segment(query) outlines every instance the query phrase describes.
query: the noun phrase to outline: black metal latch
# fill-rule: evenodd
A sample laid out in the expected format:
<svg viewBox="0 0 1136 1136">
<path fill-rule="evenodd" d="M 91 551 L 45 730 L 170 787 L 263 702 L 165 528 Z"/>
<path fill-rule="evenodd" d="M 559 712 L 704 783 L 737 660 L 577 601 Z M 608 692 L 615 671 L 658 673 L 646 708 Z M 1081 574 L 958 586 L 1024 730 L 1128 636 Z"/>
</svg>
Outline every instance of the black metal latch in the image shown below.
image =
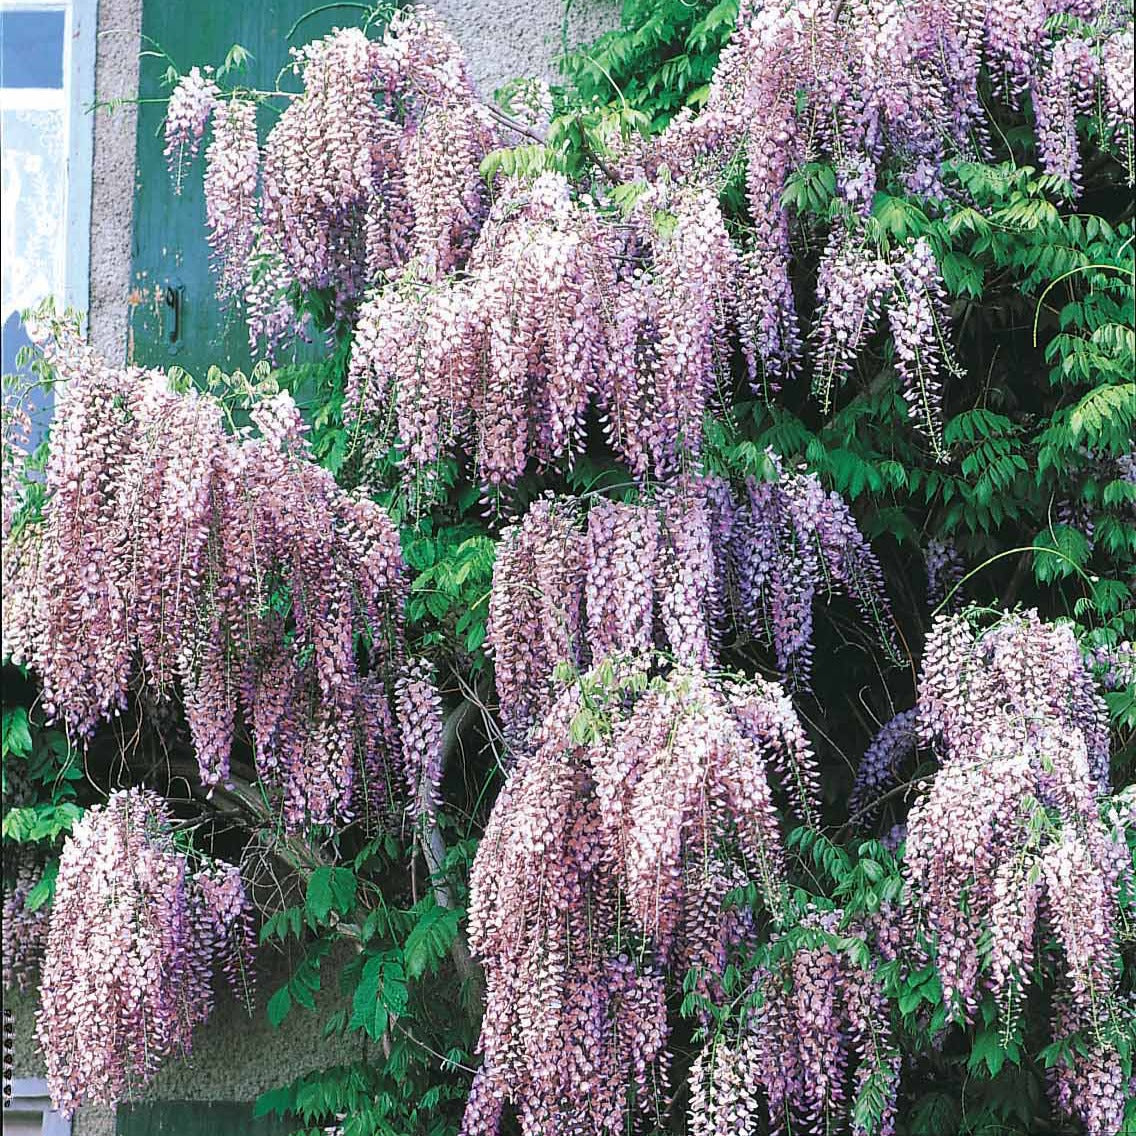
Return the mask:
<svg viewBox="0 0 1136 1136">
<path fill-rule="evenodd" d="M 171 353 L 179 352 L 182 345 L 183 319 L 185 300 L 185 287 L 179 281 L 171 281 L 165 286 L 164 299 L 165 308 L 164 321 L 167 342 Z"/>
</svg>

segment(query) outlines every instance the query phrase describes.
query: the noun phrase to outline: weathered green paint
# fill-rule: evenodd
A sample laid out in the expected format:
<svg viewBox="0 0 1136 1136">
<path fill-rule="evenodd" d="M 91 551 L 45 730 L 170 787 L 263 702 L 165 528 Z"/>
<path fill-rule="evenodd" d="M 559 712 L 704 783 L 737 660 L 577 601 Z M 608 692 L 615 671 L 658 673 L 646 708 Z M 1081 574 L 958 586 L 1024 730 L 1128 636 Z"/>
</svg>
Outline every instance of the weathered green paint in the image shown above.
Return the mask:
<svg viewBox="0 0 1136 1136">
<path fill-rule="evenodd" d="M 246 331 L 241 310 L 224 311 L 216 298 L 207 245 L 202 185 L 203 153 L 185 163 L 179 196 L 167 171 L 162 131 L 170 88 L 162 82 L 170 62 L 183 74 L 194 65 L 219 67 L 237 42 L 254 56 L 227 82 L 261 90 L 284 89 L 297 89 L 293 75 L 280 75 L 289 58 L 288 48 L 310 41 L 337 26 L 355 23 L 361 14 L 350 6 L 318 12 L 303 21 L 291 42 L 285 38 L 299 17 L 321 6 L 320 0 L 249 0 L 240 4 L 221 0 L 145 0 L 142 27 L 145 55 L 141 59 L 132 259 L 131 347 L 134 361 L 146 365 L 177 365 L 200 377 L 213 362 L 228 371 L 251 364 Z M 170 309 L 163 301 L 167 286 L 181 287 L 183 300 L 178 342 L 169 343 Z M 260 108 L 258 120 L 263 136 L 285 101 L 279 98 Z"/>
<path fill-rule="evenodd" d="M 274 1118 L 253 1119 L 252 1103 L 183 1101 L 159 1101 L 120 1105 L 116 1117 L 116 1136 L 285 1136 L 295 1130 L 289 1124 Z"/>
</svg>

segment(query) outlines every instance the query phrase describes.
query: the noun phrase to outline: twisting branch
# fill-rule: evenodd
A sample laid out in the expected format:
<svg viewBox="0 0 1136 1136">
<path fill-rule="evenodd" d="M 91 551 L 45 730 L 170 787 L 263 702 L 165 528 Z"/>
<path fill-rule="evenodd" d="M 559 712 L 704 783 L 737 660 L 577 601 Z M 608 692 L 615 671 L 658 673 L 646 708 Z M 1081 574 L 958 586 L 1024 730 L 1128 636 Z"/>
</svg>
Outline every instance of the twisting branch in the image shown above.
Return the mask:
<svg viewBox="0 0 1136 1136">
<path fill-rule="evenodd" d="M 453 910 L 457 905 L 452 886 L 445 873 L 447 849 L 436 814 L 430 810 L 420 809 L 422 819 L 419 839 L 422 853 L 426 863 L 435 900 L 439 907 Z M 462 731 L 477 710 L 475 702 L 464 699 L 446 718 L 443 727 L 441 762 L 439 776 L 443 775 L 449 760 L 456 754 Z M 480 995 L 482 980 L 480 969 L 473 959 L 463 934 L 459 931 L 450 948 L 451 957 L 462 981 L 475 984 Z"/>
</svg>

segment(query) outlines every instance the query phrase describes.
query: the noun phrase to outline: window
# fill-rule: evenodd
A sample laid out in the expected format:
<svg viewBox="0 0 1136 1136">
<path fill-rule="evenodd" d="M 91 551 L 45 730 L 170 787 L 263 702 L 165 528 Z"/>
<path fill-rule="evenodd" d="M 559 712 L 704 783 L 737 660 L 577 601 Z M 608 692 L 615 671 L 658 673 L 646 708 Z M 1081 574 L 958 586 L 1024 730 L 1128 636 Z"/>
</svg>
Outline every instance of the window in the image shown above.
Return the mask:
<svg viewBox="0 0 1136 1136">
<path fill-rule="evenodd" d="M 14 1079 L 11 1083 L 11 1095 L 3 1110 L 3 1136 L 70 1136 L 71 1124 L 51 1110 L 45 1081 L 41 1079 Z"/>
<path fill-rule="evenodd" d="M 96 0 L 0 0 L 0 165 L 2 169 L 2 219 L 0 241 L 3 268 L 0 295 L 3 373 L 13 373 L 19 347 L 28 342 L 19 313 L 52 296 L 58 308 L 87 309 L 88 283 L 92 145 Z M 50 409 L 42 406 L 30 408 L 38 434 Z"/>
</svg>

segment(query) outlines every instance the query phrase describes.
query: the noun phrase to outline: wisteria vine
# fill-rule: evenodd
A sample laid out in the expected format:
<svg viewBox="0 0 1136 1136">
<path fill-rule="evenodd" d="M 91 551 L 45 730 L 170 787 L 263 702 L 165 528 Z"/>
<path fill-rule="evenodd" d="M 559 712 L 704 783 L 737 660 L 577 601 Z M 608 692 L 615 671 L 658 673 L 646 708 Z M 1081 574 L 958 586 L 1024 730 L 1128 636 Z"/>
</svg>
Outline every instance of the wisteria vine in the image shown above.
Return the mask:
<svg viewBox="0 0 1136 1136">
<path fill-rule="evenodd" d="M 404 797 L 399 725 L 391 703 L 402 653 L 403 571 L 397 531 L 384 511 L 365 498 L 347 494 L 307 454 L 304 423 L 287 393 L 255 395 L 250 415 L 254 429 L 225 430 L 223 405 L 208 395 L 173 391 L 165 374 L 110 367 L 62 325 L 44 339 L 45 357 L 64 384 L 57 405 L 42 524 L 29 525 L 5 549 L 4 655 L 31 667 L 43 685 L 43 710 L 83 740 L 127 707 L 129 693 L 141 688 L 158 704 L 181 698 L 204 787 L 224 786 L 241 724 L 252 736 L 258 774 L 281 788 L 283 814 L 290 825 L 349 821 L 368 800 L 373 816 L 390 813 L 388 802 Z"/>
<path fill-rule="evenodd" d="M 249 997 L 255 940 L 251 904 L 236 868 L 218 862 L 194 869 L 172 839 L 172 818 L 163 799 L 147 789 L 114 792 L 105 805 L 92 807 L 79 821 L 63 846 L 47 936 L 36 1031 L 47 1062 L 48 1089 L 55 1106 L 68 1117 L 85 1101 L 114 1105 L 147 1083 L 164 1059 L 189 1054 L 194 1032 L 213 1012 L 215 976 L 223 976 L 239 997 Z"/>
</svg>

